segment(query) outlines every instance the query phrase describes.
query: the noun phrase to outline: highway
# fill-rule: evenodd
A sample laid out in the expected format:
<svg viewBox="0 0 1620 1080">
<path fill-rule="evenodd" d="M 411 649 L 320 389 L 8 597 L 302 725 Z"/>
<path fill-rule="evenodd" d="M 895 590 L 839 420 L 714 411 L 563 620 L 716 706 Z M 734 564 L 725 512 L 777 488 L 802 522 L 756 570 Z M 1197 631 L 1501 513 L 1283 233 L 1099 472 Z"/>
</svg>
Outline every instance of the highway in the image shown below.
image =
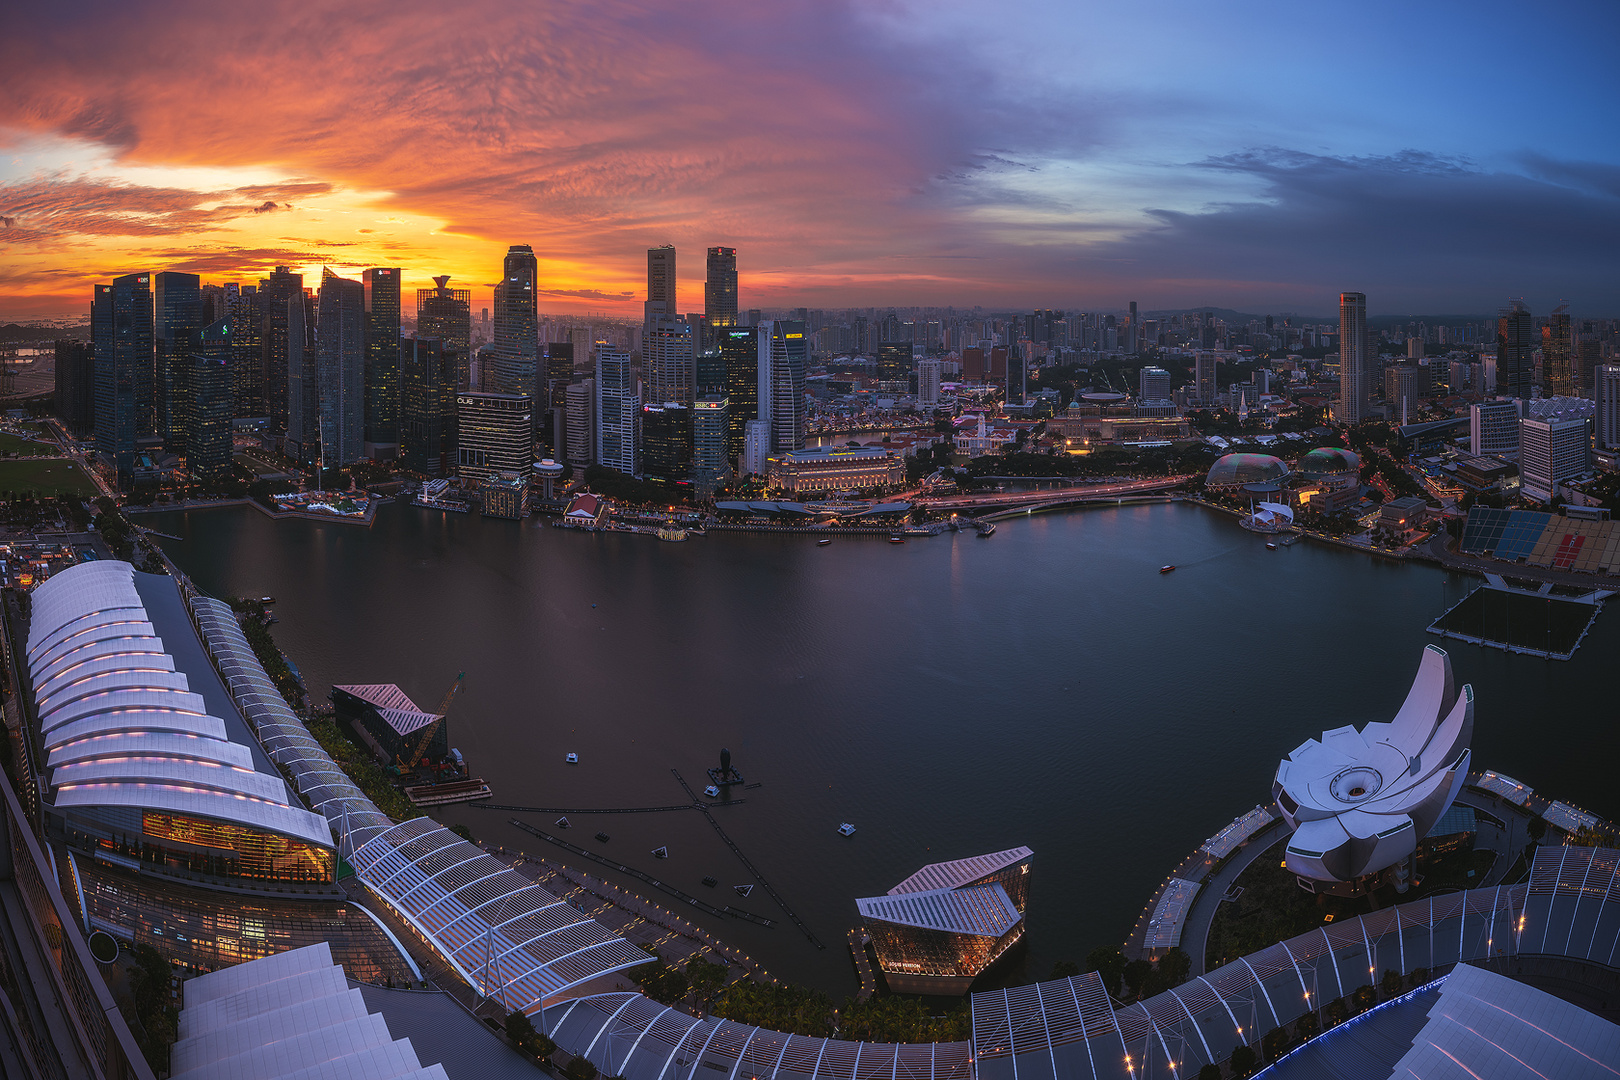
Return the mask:
<svg viewBox="0 0 1620 1080">
<path fill-rule="evenodd" d="M 930 510 L 953 510 L 995 508 L 999 509 L 1028 505 L 1106 500 L 1164 491 L 1180 486 L 1191 479 L 1191 474 L 1153 479 L 1026 491 L 933 498 L 920 497 L 916 501 L 918 505 Z"/>
</svg>

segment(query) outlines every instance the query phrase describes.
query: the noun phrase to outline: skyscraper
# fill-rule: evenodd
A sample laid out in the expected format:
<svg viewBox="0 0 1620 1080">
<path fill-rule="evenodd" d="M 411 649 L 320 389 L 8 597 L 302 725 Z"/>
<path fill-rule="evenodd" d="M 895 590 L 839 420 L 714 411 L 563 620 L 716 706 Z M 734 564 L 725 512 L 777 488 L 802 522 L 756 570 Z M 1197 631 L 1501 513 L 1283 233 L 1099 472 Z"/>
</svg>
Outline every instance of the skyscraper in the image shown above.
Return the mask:
<svg viewBox="0 0 1620 1080">
<path fill-rule="evenodd" d="M 1523 407 L 1523 401 L 1511 399 L 1484 401 L 1470 406 L 1471 453 L 1480 456 L 1515 457 L 1519 450 L 1519 423 Z"/>
<path fill-rule="evenodd" d="M 574 346 L 572 341 L 549 342 L 545 345 L 546 375 L 549 390 L 549 404 L 553 407 L 566 405 L 565 389 L 573 381 L 574 365 Z"/>
<path fill-rule="evenodd" d="M 496 473 L 512 473 L 527 481 L 532 474 L 533 462 L 532 435 L 532 400 L 527 395 L 463 392 L 456 397 L 457 472 L 464 480 L 481 481 Z"/>
<path fill-rule="evenodd" d="M 260 313 L 266 405 L 272 433 L 283 434 L 288 431 L 290 419 L 290 358 L 295 345 L 292 330 L 295 322 L 302 327 L 301 310 L 295 320 L 294 309 L 301 309 L 305 302 L 302 275 L 291 273 L 286 266 L 278 266 L 270 276 L 260 280 L 257 297 Z M 296 346 L 302 348 L 301 340 Z"/>
<path fill-rule="evenodd" d="M 677 295 L 676 249 L 671 245 L 658 246 L 647 251 L 647 297 L 645 307 L 645 318 L 647 322 L 660 315 L 672 318 L 678 314 Z"/>
<path fill-rule="evenodd" d="M 210 484 L 229 478 L 232 471 L 232 421 L 235 398 L 232 377 L 238 355 L 233 338 L 236 332 L 237 318 L 228 316 L 197 332 L 188 356 L 189 370 L 187 404 L 184 426 L 184 443 L 187 473 L 194 483 Z"/>
<path fill-rule="evenodd" d="M 595 386 L 595 462 L 628 475 L 639 475 L 637 455 L 639 440 L 637 429 L 640 417 L 640 404 L 632 375 L 630 353 L 598 344 Z"/>
<path fill-rule="evenodd" d="M 1579 394 L 1580 386 L 1575 365 L 1571 320 L 1565 305 L 1561 305 L 1550 314 L 1548 324 L 1541 328 L 1544 378 L 1549 396 L 1575 396 Z"/>
<path fill-rule="evenodd" d="M 1136 301 L 1131 301 L 1129 305 L 1129 322 L 1127 330 L 1126 347 L 1126 353 L 1133 355 L 1137 354 L 1140 350 L 1138 310 Z"/>
<path fill-rule="evenodd" d="M 692 411 L 689 407 L 673 402 L 658 404 L 647 403 L 641 407 L 641 471 L 644 476 L 682 485 L 690 484 L 693 460 L 693 438 Z"/>
<path fill-rule="evenodd" d="M 898 382 L 907 378 L 910 370 L 913 353 L 912 345 L 908 342 L 886 342 L 878 345 L 876 356 L 879 382 Z"/>
<path fill-rule="evenodd" d="M 694 399 L 695 377 L 694 327 L 681 318 L 665 315 L 650 315 L 645 324 L 642 347 L 644 378 L 648 400 L 657 403 L 672 402 L 688 407 Z"/>
<path fill-rule="evenodd" d="M 705 315 L 708 326 L 715 332 L 722 327 L 736 326 L 738 319 L 738 281 L 736 248 L 710 247 L 707 251 L 707 275 L 705 287 Z"/>
<path fill-rule="evenodd" d="M 86 438 L 94 433 L 94 351 L 91 343 L 68 339 L 55 341 L 55 359 L 54 382 L 56 414 L 70 433 L 77 438 Z"/>
<path fill-rule="evenodd" d="M 117 486 L 126 490 L 133 482 L 137 440 L 152 431 L 152 397 L 154 357 L 151 281 L 149 274 L 129 274 L 116 279 L 109 285 L 95 285 L 92 310 L 92 339 L 94 355 L 94 418 L 96 451 L 114 468 Z M 143 405 L 146 425 L 142 429 Z"/>
<path fill-rule="evenodd" d="M 1139 401 L 1167 401 L 1171 399 L 1171 374 L 1166 370 L 1156 366 L 1142 367 L 1139 373 Z"/>
<path fill-rule="evenodd" d="M 228 346 L 231 355 L 229 365 L 233 402 L 233 417 L 266 417 L 264 357 L 261 328 L 261 314 L 254 286 L 241 286 L 234 283 L 226 287 L 226 310 L 232 326 L 227 341 L 222 341 L 218 347 Z"/>
<path fill-rule="evenodd" d="M 1195 354 L 1194 369 L 1194 389 L 1198 404 L 1206 408 L 1213 408 L 1216 403 L 1216 356 L 1210 351 L 1201 351 Z"/>
<path fill-rule="evenodd" d="M 595 463 L 595 429 L 594 422 L 595 400 L 595 379 L 585 379 L 568 386 L 565 393 L 566 399 L 566 458 L 573 467 L 581 468 Z"/>
<path fill-rule="evenodd" d="M 807 410 L 804 397 L 808 349 L 803 323 L 795 321 L 765 321 L 758 326 L 758 419 L 765 423 L 769 439 L 768 453 L 775 454 L 803 449 Z"/>
<path fill-rule="evenodd" d="M 171 451 L 180 452 L 184 447 L 184 429 L 189 368 L 188 352 L 194 336 L 201 327 L 201 302 L 200 279 L 197 275 L 173 272 L 161 272 L 153 275 L 156 416 L 156 430 Z"/>
<path fill-rule="evenodd" d="M 1366 417 L 1368 397 L 1368 342 L 1366 324 L 1366 299 L 1363 293 L 1345 292 L 1340 294 L 1340 393 L 1339 408 L 1336 418 L 1340 423 L 1350 425 L 1361 423 Z"/>
<path fill-rule="evenodd" d="M 940 396 L 942 365 L 940 360 L 926 359 L 918 362 L 916 369 L 917 377 L 917 403 L 924 408 L 931 408 L 938 404 Z"/>
<path fill-rule="evenodd" d="M 365 313 L 364 410 L 364 438 L 368 455 L 374 458 L 391 458 L 397 454 L 399 442 L 400 378 L 401 268 L 371 268 L 363 271 Z"/>
<path fill-rule="evenodd" d="M 432 477 L 448 475 L 455 454 L 456 388 L 455 384 L 457 349 L 444 350 L 437 338 L 413 337 L 400 341 L 400 386 L 401 392 L 400 459 L 405 468 Z"/>
<path fill-rule="evenodd" d="M 1499 393 L 1526 401 L 1532 398 L 1535 337 L 1533 316 L 1521 301 L 1514 300 L 1510 309 L 1503 311 L 1498 321 L 1496 357 L 1496 388 Z"/>
<path fill-rule="evenodd" d="M 692 433 L 693 447 L 692 480 L 698 495 L 706 498 L 712 495 L 731 473 L 726 446 L 729 440 L 728 419 L 728 401 L 722 396 L 705 396 L 695 403 L 692 415 Z"/>
<path fill-rule="evenodd" d="M 323 467 L 339 467 L 361 460 L 364 455 L 364 289 L 361 282 L 336 276 L 328 269 L 324 269 L 319 299 L 316 338 L 320 460 Z"/>
<path fill-rule="evenodd" d="M 317 324 L 314 298 L 307 291 L 298 296 L 289 297 L 287 307 L 287 398 L 288 416 L 285 448 L 287 455 L 307 465 L 315 460 L 319 446 L 319 381 L 315 331 Z"/>
<path fill-rule="evenodd" d="M 1620 447 L 1620 364 L 1597 364 L 1593 371 L 1594 387 L 1596 440 L 1599 447 L 1612 450 Z"/>
<path fill-rule="evenodd" d="M 1582 418 L 1540 420 L 1525 416 L 1519 423 L 1520 431 L 1519 465 L 1521 478 L 1521 493 L 1525 498 L 1547 503 L 1557 494 L 1559 485 L 1588 471 L 1590 467 L 1590 421 Z"/>
<path fill-rule="evenodd" d="M 417 290 L 417 335 L 438 340 L 442 356 L 453 372 L 455 391 L 469 388 L 471 333 L 470 290 L 449 288 L 450 275 L 434 276 L 435 288 Z"/>
<path fill-rule="evenodd" d="M 494 291 L 494 341 L 487 362 L 493 361 L 493 378 L 488 381 L 497 392 L 534 396 L 537 390 L 538 353 L 537 286 L 537 261 L 530 245 L 512 245 L 505 258 L 502 281 Z"/>
<path fill-rule="evenodd" d="M 1026 403 L 1027 391 L 1026 366 L 1023 347 L 1014 343 L 1008 350 L 1007 365 L 1006 394 L 1005 400 L 1008 405 L 1022 405 Z"/>
<path fill-rule="evenodd" d="M 758 332 L 754 327 L 732 326 L 718 329 L 721 360 L 725 370 L 724 395 L 729 401 L 727 452 L 728 459 L 736 459 L 744 450 L 745 423 L 758 418 L 759 386 L 759 357 Z"/>
</svg>

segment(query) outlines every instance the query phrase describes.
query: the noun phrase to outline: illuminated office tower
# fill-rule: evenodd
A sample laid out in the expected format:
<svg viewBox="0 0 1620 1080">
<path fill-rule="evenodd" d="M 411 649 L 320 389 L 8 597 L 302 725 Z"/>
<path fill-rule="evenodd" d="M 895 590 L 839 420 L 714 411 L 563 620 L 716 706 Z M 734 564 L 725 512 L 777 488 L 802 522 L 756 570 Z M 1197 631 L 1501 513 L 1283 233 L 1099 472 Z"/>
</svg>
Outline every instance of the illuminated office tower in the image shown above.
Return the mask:
<svg viewBox="0 0 1620 1080">
<path fill-rule="evenodd" d="M 736 249 L 727 247 L 712 247 L 707 250 L 707 275 L 705 287 L 705 318 L 711 330 L 737 325 L 738 307 L 738 278 Z"/>
<path fill-rule="evenodd" d="M 1139 373 L 1139 401 L 1169 401 L 1172 396 L 1171 384 L 1172 378 L 1168 370 L 1155 366 L 1142 367 Z"/>
<path fill-rule="evenodd" d="M 1470 406 L 1470 447 L 1473 455 L 1480 456 L 1515 457 L 1519 450 L 1519 426 L 1524 402 L 1510 398 L 1479 402 Z"/>
<path fill-rule="evenodd" d="M 450 275 L 441 275 L 433 278 L 436 287 L 417 290 L 417 333 L 420 337 L 436 339 L 440 344 L 441 357 L 453 372 L 455 391 L 469 389 L 471 334 L 470 290 L 449 288 Z"/>
<path fill-rule="evenodd" d="M 400 341 L 400 459 L 405 468 L 432 477 L 448 476 L 455 453 L 456 389 L 456 349 L 445 350 L 437 338 L 411 337 Z"/>
<path fill-rule="evenodd" d="M 293 347 L 294 308 L 298 309 L 298 325 L 302 326 L 302 308 L 305 302 L 302 275 L 291 273 L 286 266 L 278 266 L 270 276 L 260 280 L 257 297 L 259 305 L 266 405 L 272 433 L 278 435 L 288 433 L 290 420 L 290 358 Z"/>
<path fill-rule="evenodd" d="M 880 382 L 898 382 L 907 378 L 910 370 L 913 353 L 911 342 L 890 341 L 880 344 L 877 349 L 878 377 Z"/>
<path fill-rule="evenodd" d="M 682 485 L 690 484 L 693 462 L 693 410 L 687 406 L 673 402 L 658 404 L 646 404 L 641 407 L 640 426 L 640 468 L 643 476 Z"/>
<path fill-rule="evenodd" d="M 161 272 L 153 275 L 156 433 L 163 438 L 168 449 L 179 452 L 184 446 L 183 430 L 186 406 L 186 388 L 189 371 L 188 353 L 194 336 L 201 326 L 201 302 L 200 279 L 197 275 L 173 272 Z"/>
<path fill-rule="evenodd" d="M 565 392 L 567 386 L 573 381 L 574 363 L 574 344 L 570 341 L 546 343 L 545 348 L 545 367 L 549 393 L 549 407 L 565 406 L 566 402 Z"/>
<path fill-rule="evenodd" d="M 395 268 L 367 268 L 362 275 L 365 302 L 364 419 L 364 440 L 369 458 L 391 458 L 397 455 L 399 442 L 400 382 L 401 269 Z"/>
<path fill-rule="evenodd" d="M 255 287 L 232 283 L 225 287 L 226 313 L 232 324 L 228 344 L 231 356 L 229 366 L 233 404 L 233 417 L 266 417 L 264 358 L 262 339 L 262 319 Z"/>
<path fill-rule="evenodd" d="M 650 323 L 655 316 L 676 317 L 678 313 L 677 302 L 677 281 L 676 250 L 671 244 L 647 249 L 647 291 L 645 307 L 645 320 Z"/>
<path fill-rule="evenodd" d="M 113 467 L 119 489 L 132 485 L 138 438 L 151 434 L 154 354 L 151 275 L 142 273 L 119 277 L 110 284 L 94 286 L 92 313 L 92 340 L 94 355 L 94 419 L 96 451 Z M 144 432 L 142 424 L 143 405 L 146 418 Z"/>
<path fill-rule="evenodd" d="M 537 261 L 530 245 L 512 245 L 505 257 L 502 280 L 494 290 L 494 343 L 482 362 L 493 366 L 492 377 L 482 377 L 497 393 L 535 395 L 537 388 L 538 356 L 537 285 Z"/>
<path fill-rule="evenodd" d="M 705 396 L 696 402 L 692 411 L 692 439 L 693 445 L 692 482 L 700 497 L 711 497 L 717 489 L 731 474 L 727 446 L 729 440 L 728 401 L 722 396 Z"/>
<path fill-rule="evenodd" d="M 1201 351 L 1195 354 L 1194 373 L 1195 378 L 1194 385 L 1198 404 L 1207 408 L 1213 408 L 1216 402 L 1216 357 L 1211 351 Z"/>
<path fill-rule="evenodd" d="M 1550 314 L 1548 324 L 1541 328 L 1544 378 L 1548 396 L 1577 396 L 1581 388 L 1576 369 L 1570 315 L 1562 304 Z"/>
<path fill-rule="evenodd" d="M 649 402 L 672 402 L 687 406 L 693 402 L 695 385 L 694 364 L 696 358 L 694 349 L 695 341 L 694 327 L 676 316 L 653 315 L 646 320 L 642 345 L 644 381 Z"/>
<path fill-rule="evenodd" d="M 1531 417 L 1520 419 L 1519 465 L 1522 497 L 1542 503 L 1549 503 L 1558 492 L 1558 485 L 1590 471 L 1590 421 L 1584 418 L 1538 420 Z"/>
<path fill-rule="evenodd" d="M 1368 398 L 1368 354 L 1369 348 L 1366 325 L 1366 299 L 1363 293 L 1345 292 L 1340 294 L 1340 396 L 1337 420 L 1344 424 L 1358 424 L 1366 418 Z"/>
<path fill-rule="evenodd" d="M 765 321 L 758 326 L 758 419 L 766 425 L 769 441 L 768 452 L 773 455 L 803 449 L 807 408 L 805 402 L 805 384 L 808 350 L 803 323 L 795 321 Z"/>
<path fill-rule="evenodd" d="M 314 297 L 305 291 L 301 297 L 289 299 L 287 310 L 287 404 L 288 413 L 285 452 L 297 461 L 307 465 L 315 460 L 319 446 L 319 378 L 315 333 L 317 322 Z"/>
<path fill-rule="evenodd" d="M 231 477 L 233 456 L 232 423 L 236 396 L 232 377 L 238 354 L 235 341 L 237 318 L 226 317 L 197 332 L 188 357 L 189 370 L 187 404 L 184 427 L 184 443 L 187 473 L 194 482 L 212 483 Z"/>
<path fill-rule="evenodd" d="M 462 392 L 456 398 L 456 448 L 457 472 L 464 480 L 481 481 L 497 473 L 515 473 L 526 483 L 532 474 L 533 462 L 532 426 L 532 400 L 526 395 Z"/>
<path fill-rule="evenodd" d="M 1510 309 L 1502 312 L 1498 321 L 1496 355 L 1496 389 L 1498 393 L 1527 401 L 1531 399 L 1534 374 L 1534 351 L 1537 343 L 1532 315 L 1521 301 L 1514 300 Z"/>
<path fill-rule="evenodd" d="M 598 344 L 595 386 L 595 422 L 596 462 L 627 475 L 639 475 L 637 454 L 639 446 L 638 428 L 640 417 L 640 403 L 632 373 L 630 353 Z"/>
<path fill-rule="evenodd" d="M 759 358 L 758 331 L 754 327 L 731 326 L 718 329 L 720 354 L 725 373 L 724 396 L 729 400 L 727 451 L 728 459 L 736 459 L 742 454 L 747 421 L 758 419 L 759 395 Z"/>
<path fill-rule="evenodd" d="M 922 408 L 931 408 L 938 404 L 941 390 L 942 362 L 938 360 L 926 359 L 918 362 L 916 369 L 917 375 L 917 401 Z"/>
<path fill-rule="evenodd" d="M 319 461 L 326 468 L 340 467 L 364 459 L 364 288 L 360 281 L 340 277 L 323 268 L 316 333 Z"/>
<path fill-rule="evenodd" d="M 1593 390 L 1596 407 L 1595 414 L 1595 435 L 1598 447 L 1612 450 L 1620 447 L 1620 365 L 1610 364 L 1598 364 L 1593 371 Z"/>
<path fill-rule="evenodd" d="M 594 419 L 595 397 L 595 380 L 587 378 L 578 383 L 572 383 L 566 389 L 566 418 L 565 423 L 566 445 L 566 457 L 570 465 L 581 468 L 595 463 L 595 428 Z"/>
</svg>

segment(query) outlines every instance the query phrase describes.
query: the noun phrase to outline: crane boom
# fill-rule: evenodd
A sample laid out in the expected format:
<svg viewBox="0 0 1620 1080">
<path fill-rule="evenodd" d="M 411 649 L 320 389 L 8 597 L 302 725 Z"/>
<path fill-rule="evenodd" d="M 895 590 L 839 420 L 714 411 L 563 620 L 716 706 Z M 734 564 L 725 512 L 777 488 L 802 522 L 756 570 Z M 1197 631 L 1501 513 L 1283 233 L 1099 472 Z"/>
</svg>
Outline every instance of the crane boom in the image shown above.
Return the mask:
<svg viewBox="0 0 1620 1080">
<path fill-rule="evenodd" d="M 437 718 L 422 729 L 422 734 L 410 755 L 402 764 L 404 768 L 415 768 L 421 764 L 431 742 L 439 727 L 444 723 L 451 700 L 458 691 L 465 676 L 465 672 L 461 672 L 443 698 L 436 710 Z"/>
</svg>

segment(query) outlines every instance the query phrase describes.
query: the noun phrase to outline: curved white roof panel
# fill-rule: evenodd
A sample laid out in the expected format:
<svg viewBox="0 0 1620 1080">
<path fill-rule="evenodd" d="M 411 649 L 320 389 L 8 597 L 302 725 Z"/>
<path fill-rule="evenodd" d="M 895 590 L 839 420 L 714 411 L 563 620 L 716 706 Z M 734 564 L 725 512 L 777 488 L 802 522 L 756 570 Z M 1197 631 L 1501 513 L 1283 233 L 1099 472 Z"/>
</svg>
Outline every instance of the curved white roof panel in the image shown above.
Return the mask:
<svg viewBox="0 0 1620 1080">
<path fill-rule="evenodd" d="M 253 748 L 230 740 L 230 725 L 242 726 L 239 718 L 214 715 L 204 694 L 193 691 L 192 678 L 213 678 L 212 671 L 187 673 L 155 631 L 131 565 L 102 560 L 73 567 L 47 580 L 35 592 L 26 652 L 56 806 L 147 808 L 222 820 L 326 846 L 333 842 L 326 820 L 293 803 L 280 775 L 253 768 Z"/>
<path fill-rule="evenodd" d="M 1022 918 L 1000 882 L 983 885 L 912 892 L 856 900 L 857 908 L 863 919 L 964 935 L 998 937 L 1017 925 Z"/>
<path fill-rule="evenodd" d="M 1013 849 L 956 860 L 925 865 L 889 891 L 889 895 L 944 889 L 952 889 L 973 883 L 1032 857 L 1032 849 L 1021 846 Z"/>
<path fill-rule="evenodd" d="M 1287 867 L 1297 874 L 1321 881 L 1346 881 L 1387 868 L 1407 856 L 1446 810 L 1467 776 L 1473 727 L 1473 691 L 1468 686 L 1455 690 L 1448 654 L 1434 645 L 1425 647 L 1419 671 L 1407 699 L 1391 723 L 1369 723 L 1360 732 L 1350 726 L 1324 732 L 1320 741 L 1308 739 L 1280 764 L 1273 787 L 1273 795 L 1294 833 L 1286 849 Z"/>
</svg>

